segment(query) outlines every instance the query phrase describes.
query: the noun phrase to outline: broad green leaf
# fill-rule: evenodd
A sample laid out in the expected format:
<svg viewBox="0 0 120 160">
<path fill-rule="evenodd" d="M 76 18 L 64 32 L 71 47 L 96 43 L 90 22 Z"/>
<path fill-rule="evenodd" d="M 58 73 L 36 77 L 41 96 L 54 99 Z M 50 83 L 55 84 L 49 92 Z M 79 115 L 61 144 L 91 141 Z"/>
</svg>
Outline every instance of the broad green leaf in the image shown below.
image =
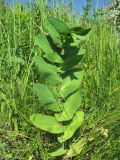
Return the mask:
<svg viewBox="0 0 120 160">
<path fill-rule="evenodd" d="M 53 94 L 50 89 L 46 86 L 40 83 L 36 84 L 35 84 L 33 88 L 35 92 L 36 92 L 38 97 L 41 104 L 46 106 L 47 108 L 48 109 L 54 111 L 60 111 L 63 109 L 61 108 L 60 108 L 56 100 L 56 96 L 55 98 L 56 95 L 53 95 Z"/>
<path fill-rule="evenodd" d="M 53 24 L 48 20 L 50 19 L 46 19 L 45 22 L 45 26 L 49 33 L 49 34 L 52 38 L 54 43 L 60 45 L 58 46 L 62 46 L 61 37 L 58 32 L 54 27 Z"/>
<path fill-rule="evenodd" d="M 48 17 L 47 19 L 54 27 L 59 33 L 63 33 L 64 34 L 69 33 L 69 29 L 67 25 L 63 22 L 57 19 L 52 17 Z"/>
<path fill-rule="evenodd" d="M 79 64 L 82 59 L 85 52 L 85 50 L 84 49 L 80 49 L 77 55 L 74 55 L 74 51 L 72 55 L 71 53 L 70 56 L 68 53 L 68 57 L 65 58 L 63 63 L 60 65 L 60 69 L 63 71 L 65 71 L 69 70 L 73 67 Z"/>
<path fill-rule="evenodd" d="M 63 71 L 65 71 L 70 70 L 70 69 L 78 64 L 80 64 L 78 63 L 82 60 L 83 56 L 84 55 L 76 55 L 78 56 L 73 57 L 75 56 L 67 57 L 69 58 L 65 60 L 67 61 L 63 61 L 65 62 L 62 64 L 60 69 Z"/>
<path fill-rule="evenodd" d="M 68 151 L 64 149 L 64 145 L 62 144 L 60 144 L 56 147 L 55 147 L 49 151 L 49 155 L 52 157 L 55 157 L 63 155 Z"/>
<path fill-rule="evenodd" d="M 79 44 L 80 48 L 82 45 L 83 44 L 89 39 L 89 35 L 91 34 L 84 35 L 86 36 L 82 36 L 74 34 L 72 36 L 75 43 Z M 77 46 L 78 46 L 78 45 L 77 44 Z"/>
<path fill-rule="evenodd" d="M 44 57 L 48 59 L 52 62 L 62 63 L 63 62 L 61 57 L 55 52 L 54 52 L 49 43 L 49 41 L 48 41 L 46 36 L 41 34 L 40 34 L 36 36 L 35 39 L 35 45 L 39 46 L 40 49 L 45 53 Z"/>
<path fill-rule="evenodd" d="M 90 32 L 91 28 L 85 29 L 81 27 L 75 27 L 70 29 L 71 33 L 78 34 L 76 35 L 84 36 L 88 34 Z"/>
<path fill-rule="evenodd" d="M 69 46 L 66 44 L 64 47 L 64 55 L 66 55 L 62 58 L 64 58 L 64 61 L 68 58 L 74 55 L 74 56 L 78 55 L 79 51 L 80 53 L 80 48 L 78 48 L 75 46 L 71 46 L 71 42 Z"/>
<path fill-rule="evenodd" d="M 56 119 L 56 118 L 51 116 L 39 114 L 34 114 L 30 117 L 30 121 L 33 122 L 31 123 L 42 130 L 47 131 L 54 134 L 58 134 L 63 132 L 63 127 Z"/>
<path fill-rule="evenodd" d="M 55 116 L 58 122 L 59 121 L 67 121 L 71 120 L 76 112 L 79 108 L 81 103 L 81 99 L 80 92 L 78 91 L 76 92 L 69 97 L 65 102 L 63 105 L 63 111 L 61 113 L 57 114 L 55 114 Z"/>
<path fill-rule="evenodd" d="M 41 104 L 45 104 L 46 105 L 50 103 L 56 103 L 55 97 L 53 95 L 50 90 L 46 85 L 40 83 L 36 83 L 38 84 L 35 84 L 33 88 L 35 92 L 36 92 L 41 103 Z M 44 94 L 43 92 L 44 90 Z"/>
<path fill-rule="evenodd" d="M 42 57 L 40 56 L 36 56 L 34 60 L 35 64 L 37 65 L 40 72 L 40 73 L 44 75 L 46 79 L 54 85 L 61 83 L 60 82 L 60 78 L 58 77 L 57 70 L 56 66 L 51 64 L 46 63 Z"/>
<path fill-rule="evenodd" d="M 87 139 L 88 138 L 84 137 L 83 138 L 74 143 L 70 145 L 70 148 L 67 153 L 65 157 L 64 155 L 64 159 L 66 159 L 77 156 L 78 155 L 79 155 L 87 141 Z"/>
<path fill-rule="evenodd" d="M 60 88 L 60 95 L 63 97 L 65 97 L 69 95 L 73 92 L 79 88 L 82 81 L 84 75 L 84 71 L 80 71 L 72 73 L 74 75 L 72 76 L 73 75 L 69 76 L 71 75 L 65 77 L 62 82 Z"/>
<path fill-rule="evenodd" d="M 72 121 L 72 123 L 71 121 L 69 125 L 68 123 L 66 127 L 65 125 L 66 129 L 67 130 L 65 130 L 63 135 L 59 136 L 58 135 L 58 140 L 61 144 L 62 143 L 71 138 L 75 132 L 81 125 L 83 121 L 84 117 L 84 112 L 80 111 L 78 111 L 75 115 Z"/>
</svg>

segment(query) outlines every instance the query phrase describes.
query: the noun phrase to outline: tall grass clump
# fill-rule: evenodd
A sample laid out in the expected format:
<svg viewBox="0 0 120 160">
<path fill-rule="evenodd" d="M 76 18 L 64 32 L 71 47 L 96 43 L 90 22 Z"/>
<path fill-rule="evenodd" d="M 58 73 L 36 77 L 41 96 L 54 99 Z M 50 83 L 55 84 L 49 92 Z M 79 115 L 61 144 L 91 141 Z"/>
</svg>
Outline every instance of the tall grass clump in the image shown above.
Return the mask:
<svg viewBox="0 0 120 160">
<path fill-rule="evenodd" d="M 44 1 L 37 1 L 34 5 L 30 2 L 28 6 L 16 3 L 9 6 L 6 2 L 0 4 L 0 82 L 0 155 L 0 159 L 39 159 L 37 160 L 57 159 L 49 156 L 49 150 L 52 146 L 57 144 L 56 137 L 55 136 L 36 128 L 31 122 L 29 118 L 31 115 L 36 113 L 42 114 L 46 113 L 52 115 L 53 113 L 44 109 L 41 105 L 39 100 L 32 90 L 34 84 L 39 82 L 45 85 L 48 85 L 48 83 L 43 75 L 39 73 L 35 64 L 34 59 L 35 56 L 42 53 L 41 49 L 36 46 L 35 42 L 35 38 L 37 34 L 49 35 L 48 30 L 44 27 L 46 17 L 50 16 L 56 18 L 66 24 L 71 28 L 78 26 L 81 26 L 85 28 L 92 27 L 91 31 L 89 35 L 84 37 L 80 36 L 76 36 L 76 44 L 77 48 L 83 47 L 86 51 L 81 63 L 76 66 L 84 70 L 84 77 L 80 87 L 81 95 L 81 104 L 79 109 L 84 113 L 84 120 L 78 131 L 75 134 L 78 141 L 85 138 L 83 145 L 79 142 L 80 151 L 78 155 L 74 157 L 74 159 L 83 160 L 119 160 L 120 154 L 120 84 L 120 39 L 115 27 L 105 19 L 108 17 L 101 12 L 95 13 L 93 17 L 79 14 L 74 12 L 74 4 L 70 5 L 67 5 L 63 3 L 58 3 L 53 6 Z M 69 148 L 71 141 L 65 143 L 64 148 Z M 76 141 L 73 135 L 72 139 L 75 144 Z M 59 159 L 63 159 L 62 155 Z"/>
</svg>

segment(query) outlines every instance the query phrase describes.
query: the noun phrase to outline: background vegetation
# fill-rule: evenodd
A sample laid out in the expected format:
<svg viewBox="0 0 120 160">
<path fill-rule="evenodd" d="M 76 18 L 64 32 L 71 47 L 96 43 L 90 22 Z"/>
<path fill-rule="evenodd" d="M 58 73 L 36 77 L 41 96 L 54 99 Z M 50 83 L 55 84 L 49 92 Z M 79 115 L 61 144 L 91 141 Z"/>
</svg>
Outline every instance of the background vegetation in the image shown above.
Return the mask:
<svg viewBox="0 0 120 160">
<path fill-rule="evenodd" d="M 84 27 L 91 27 L 92 30 L 88 39 L 85 43 L 86 52 L 82 62 L 81 66 L 85 71 L 85 75 L 81 86 L 82 96 L 82 103 L 81 108 L 85 114 L 85 119 L 78 134 L 79 138 L 87 136 L 87 142 L 85 146 L 82 150 L 79 156 L 73 159 L 80 160 L 120 160 L 120 42 L 118 30 L 116 28 L 108 19 L 108 17 L 103 10 L 99 10 L 93 14 L 93 18 L 89 14 L 89 5 L 86 6 L 84 14 L 81 15 L 74 12 L 74 7 L 73 3 L 68 5 L 61 3 L 57 4 L 53 7 L 48 7 L 45 1 L 36 2 L 33 6 L 30 2 L 28 7 L 25 7 L 19 4 L 9 6 L 5 3 L 0 3 L 0 79 L 0 159 L 23 160 L 21 159 L 36 160 L 42 159 L 45 160 L 50 159 L 48 155 L 48 151 L 50 147 L 50 135 L 42 132 L 34 127 L 29 120 L 30 115 L 37 112 L 41 113 L 43 110 L 31 89 L 33 83 L 39 81 L 44 83 L 44 79 L 38 73 L 36 68 L 33 64 L 33 58 L 35 55 L 37 50 L 33 43 L 34 37 L 38 32 L 46 32 L 43 26 L 44 19 L 49 15 L 64 21 L 66 23 L 71 27 L 80 25 Z M 117 27 L 120 25 L 117 22 Z"/>
</svg>

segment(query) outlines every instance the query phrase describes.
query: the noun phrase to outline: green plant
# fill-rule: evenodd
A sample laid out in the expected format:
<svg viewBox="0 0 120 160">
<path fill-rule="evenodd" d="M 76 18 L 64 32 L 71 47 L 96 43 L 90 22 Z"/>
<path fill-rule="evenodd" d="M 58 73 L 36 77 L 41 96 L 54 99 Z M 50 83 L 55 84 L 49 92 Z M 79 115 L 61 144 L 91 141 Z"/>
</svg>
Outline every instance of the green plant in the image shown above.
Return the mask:
<svg viewBox="0 0 120 160">
<path fill-rule="evenodd" d="M 38 4 L 26 6 L 16 3 L 10 6 L 9 7 L 5 1 L 4 5 L 0 3 L 0 68 L 0 131 L 0 159 L 23 159 L 48 160 L 49 158 L 48 152 L 50 147 L 60 144 L 56 139 L 58 134 L 49 134 L 48 132 L 44 132 L 30 124 L 29 116 L 36 112 L 43 113 L 53 116 L 55 112 L 51 112 L 45 107 L 41 106 L 38 99 L 31 90 L 31 85 L 36 82 L 41 82 L 42 84 L 49 85 L 47 81 L 44 79 L 43 75 L 38 72 L 36 67 L 32 65 L 34 54 L 41 53 L 41 49 L 38 47 L 34 47 L 33 38 L 39 33 L 48 33 L 47 28 L 45 29 L 44 20 L 48 15 L 59 19 L 67 24 L 70 28 L 79 25 L 83 27 L 95 26 L 89 36 L 89 41 L 85 43 L 84 47 L 86 52 L 80 65 L 80 67 L 84 69 L 84 79 L 81 86 L 82 96 L 82 101 L 80 106 L 80 110 L 85 112 L 84 122 L 74 135 L 74 136 L 64 143 L 64 148 L 69 149 L 71 142 L 75 142 L 72 148 L 78 147 L 79 154 L 75 157 L 70 159 L 81 160 L 95 159 L 110 160 L 119 160 L 120 154 L 120 134 L 119 130 L 120 126 L 120 52 L 120 46 L 119 44 L 120 40 L 116 27 L 112 25 L 111 21 L 106 21 L 110 12 L 104 15 L 104 8 L 102 9 L 96 10 L 92 3 L 92 10 L 94 7 L 94 16 L 88 15 L 86 17 L 78 12 L 76 13 L 73 7 L 67 3 L 61 3 L 61 1 L 57 1 L 57 5 L 55 4 L 48 6 L 44 5 L 40 0 Z M 63 156 L 56 158 L 52 157 L 49 159 L 63 159 Z M 73 38 L 86 38 L 83 36 L 77 36 Z M 71 155 L 75 151 L 71 149 Z M 80 1 L 76 4 L 80 6 Z M 47 0 L 41 0 L 45 2 Z M 35 52 L 36 49 L 39 52 Z"/>
<path fill-rule="evenodd" d="M 33 124 L 37 127 L 43 130 L 57 135 L 57 146 L 49 151 L 49 155 L 53 157 L 64 155 L 64 159 L 75 156 L 80 153 L 87 139 L 83 137 L 83 138 L 75 142 L 75 134 L 76 130 L 80 127 L 83 122 L 84 116 L 84 112 L 79 110 L 81 103 L 81 97 L 79 89 L 81 83 L 84 75 L 84 71 L 80 69 L 78 65 L 82 58 L 85 52 L 83 45 L 80 46 L 80 41 L 84 42 L 86 36 L 91 29 L 84 29 L 80 27 L 70 28 L 62 22 L 52 17 L 45 18 L 44 26 L 49 34 L 38 34 L 35 38 L 35 45 L 42 51 L 39 55 L 35 56 L 34 61 L 45 80 L 45 84 L 39 83 L 34 84 L 33 89 L 35 91 L 42 106 L 44 106 L 44 110 L 48 115 L 38 114 L 38 113 L 31 115 L 30 119 Z M 71 143 L 70 138 L 73 142 Z M 65 144 L 67 140 L 67 145 Z"/>
</svg>

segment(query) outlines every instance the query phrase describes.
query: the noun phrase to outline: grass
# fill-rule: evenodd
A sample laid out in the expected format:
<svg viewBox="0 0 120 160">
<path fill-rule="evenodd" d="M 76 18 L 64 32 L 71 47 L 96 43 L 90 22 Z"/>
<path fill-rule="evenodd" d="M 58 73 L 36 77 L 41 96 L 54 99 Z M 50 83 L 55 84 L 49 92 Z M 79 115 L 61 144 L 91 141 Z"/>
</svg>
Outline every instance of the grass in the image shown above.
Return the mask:
<svg viewBox="0 0 120 160">
<path fill-rule="evenodd" d="M 32 65 L 34 57 L 36 53 L 36 49 L 33 42 L 33 37 L 39 32 L 45 32 L 42 24 L 43 24 L 44 19 L 47 15 L 51 15 L 65 21 L 70 26 L 78 25 L 80 23 L 84 26 L 92 26 L 92 31 L 88 40 L 85 45 L 87 51 L 81 64 L 85 71 L 85 76 L 81 87 L 82 95 L 82 106 L 81 106 L 85 113 L 85 120 L 78 134 L 78 138 L 85 136 L 87 137 L 87 142 L 80 155 L 75 158 L 77 160 L 120 160 L 120 90 L 120 45 L 119 47 L 120 40 L 114 27 L 107 23 L 104 15 L 93 17 L 91 21 L 89 17 L 89 22 L 84 18 L 83 20 L 81 16 L 75 17 L 69 8 L 58 6 L 57 7 L 48 9 L 41 3 L 34 6 L 30 5 L 27 9 L 22 7 L 18 4 L 10 7 L 0 5 L 2 7 L 2 11 L 0 17 L 0 95 L 0 159 L 9 159 L 13 160 L 20 159 L 37 160 L 41 159 L 45 160 L 50 159 L 48 155 L 48 150 L 51 143 L 49 139 L 50 135 L 42 132 L 34 127 L 29 120 L 29 116 L 33 113 L 43 111 L 39 103 L 31 91 L 32 84 L 38 80 L 44 82 L 41 76 L 37 73 L 36 68 Z M 58 7 L 58 10 L 55 9 Z M 54 143 L 54 136 L 53 141 Z"/>
</svg>

